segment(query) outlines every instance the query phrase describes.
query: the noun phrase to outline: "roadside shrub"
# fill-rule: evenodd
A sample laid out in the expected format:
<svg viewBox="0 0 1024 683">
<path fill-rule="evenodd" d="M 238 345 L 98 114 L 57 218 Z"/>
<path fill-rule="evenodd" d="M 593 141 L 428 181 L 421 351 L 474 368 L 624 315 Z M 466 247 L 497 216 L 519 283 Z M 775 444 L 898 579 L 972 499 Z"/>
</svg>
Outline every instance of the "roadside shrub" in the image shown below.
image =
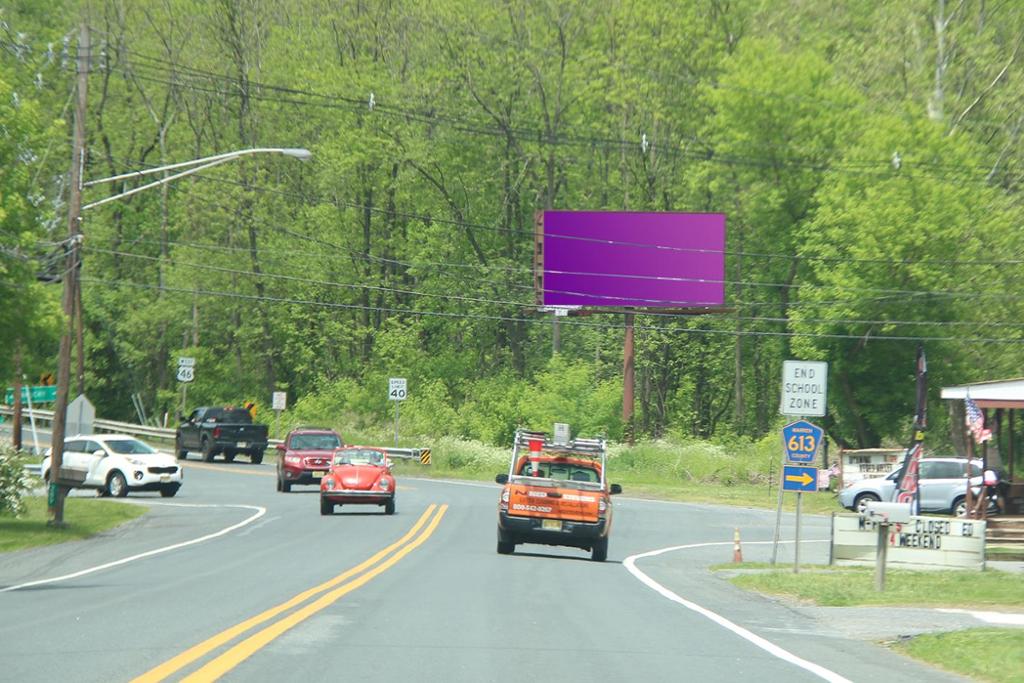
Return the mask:
<svg viewBox="0 0 1024 683">
<path fill-rule="evenodd" d="M 0 445 L 0 515 L 12 515 L 17 516 L 25 512 L 22 497 L 30 488 L 30 478 L 24 467 L 26 457 L 8 445 Z"/>
<path fill-rule="evenodd" d="M 435 473 L 458 473 L 462 475 L 473 475 L 480 474 L 493 475 L 507 470 L 510 452 L 508 448 L 496 447 L 479 442 L 450 437 L 442 437 L 432 444 L 432 467 Z"/>
</svg>

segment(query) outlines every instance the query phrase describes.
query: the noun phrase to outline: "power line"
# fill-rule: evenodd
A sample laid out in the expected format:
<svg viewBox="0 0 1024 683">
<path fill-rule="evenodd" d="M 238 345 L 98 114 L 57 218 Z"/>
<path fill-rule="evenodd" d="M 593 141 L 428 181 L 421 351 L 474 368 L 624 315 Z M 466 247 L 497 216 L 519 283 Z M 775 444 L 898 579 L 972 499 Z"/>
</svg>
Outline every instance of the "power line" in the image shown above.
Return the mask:
<svg viewBox="0 0 1024 683">
<path fill-rule="evenodd" d="M 250 277 L 273 279 L 354 290 L 367 290 L 402 295 L 441 299 L 453 301 L 511 306 L 523 309 L 534 307 L 533 302 L 440 294 L 379 285 L 374 285 L 347 283 L 268 272 L 260 273 L 205 264 L 182 262 L 171 258 L 170 265 Z M 748 316 L 730 319 L 754 323 L 790 324 L 797 323 L 832 324 L 949 327 L 967 326 L 978 327 L 1004 327 L 1014 329 L 1024 328 L 1024 322 L 946 321 L 875 319 L 792 318 L 756 316 Z M 160 257 L 90 247 L 89 251 L 152 261 L 163 261 Z M 680 317 L 670 313 L 644 311 L 644 315 L 675 318 Z"/>
<path fill-rule="evenodd" d="M 954 267 L 1024 265 L 1024 259 L 985 260 L 981 259 L 962 260 L 948 259 L 895 259 L 852 257 L 839 256 L 835 257 L 698 248 L 597 238 L 546 232 L 544 237 L 609 245 L 652 249 L 674 253 L 737 256 L 756 258 L 828 263 L 862 263 L 894 267 L 916 265 L 950 266 Z M 350 202 L 330 200 L 333 205 L 420 221 L 428 225 L 434 223 L 466 229 L 472 229 L 524 236 L 535 238 L 532 230 L 508 228 L 443 218 Z M 218 183 L 227 184 L 266 194 L 282 196 L 313 204 L 319 202 L 317 197 L 289 191 L 261 186 L 251 186 L 231 179 L 197 172 L 193 177 Z M 201 201 L 216 203 L 207 198 L 199 197 Z M 623 213 L 645 213 L 624 211 Z"/>
<path fill-rule="evenodd" d="M 84 281 L 116 287 L 128 287 L 191 295 L 211 296 L 277 304 L 297 305 L 344 310 L 365 310 L 384 313 L 392 313 L 417 317 L 435 317 L 515 322 L 547 325 L 549 321 L 544 319 L 482 314 L 449 312 L 326 302 L 279 297 L 252 295 L 215 290 L 188 289 L 154 285 L 123 280 L 113 281 L 84 277 Z M 635 330 L 672 332 L 678 334 L 701 334 L 750 337 L 771 337 L 866 340 L 912 342 L 945 342 L 979 344 L 1024 344 L 1024 339 L 969 337 L 939 337 L 881 335 L 868 333 L 862 334 L 809 333 L 799 332 L 777 332 L 721 329 L 717 330 L 658 326 L 637 324 Z M 561 324 L 575 327 L 605 330 L 622 330 L 621 325 L 586 323 L 573 320 L 563 320 Z"/>
<path fill-rule="evenodd" d="M 526 142 L 535 141 L 540 144 L 561 144 L 589 147 L 633 148 L 638 146 L 638 141 L 590 136 L 574 136 L 562 134 L 550 134 L 541 128 L 497 127 L 452 116 L 389 106 L 376 102 L 372 110 L 380 114 L 423 123 L 445 123 L 462 132 L 505 138 L 510 132 Z M 677 157 L 687 157 L 709 162 L 760 167 L 773 167 L 779 164 L 821 172 L 842 172 L 886 176 L 894 175 L 888 159 L 866 160 L 819 161 L 792 157 L 788 158 L 758 159 L 753 157 L 733 156 L 714 153 L 712 144 L 691 136 L 707 148 L 709 152 L 690 152 L 671 146 L 661 149 L 661 153 Z M 340 109 L 357 111 L 367 106 L 365 100 L 276 85 L 250 80 L 246 83 L 258 92 L 247 92 L 249 98 L 282 104 Z M 196 70 L 128 50 L 130 54 L 142 59 L 143 63 L 120 67 L 139 79 L 172 87 L 185 88 L 210 94 L 225 95 L 223 91 L 200 87 L 193 83 L 170 81 L 150 75 L 154 72 L 167 77 L 190 76 L 234 85 L 236 81 L 231 76 Z M 916 161 L 905 153 L 900 172 L 911 176 L 918 168 L 930 168 L 947 171 L 945 177 L 965 178 L 988 184 L 987 172 L 991 169 L 986 165 L 945 164 L 940 162 Z M 263 95 L 258 90 L 264 90 L 325 100 L 316 102 Z M 167 72 L 166 67 L 146 64 L 146 60 L 171 64 L 187 73 Z M 131 70 L 139 67 L 149 70 L 149 75 Z M 974 176 L 974 170 L 985 174 Z"/>
</svg>

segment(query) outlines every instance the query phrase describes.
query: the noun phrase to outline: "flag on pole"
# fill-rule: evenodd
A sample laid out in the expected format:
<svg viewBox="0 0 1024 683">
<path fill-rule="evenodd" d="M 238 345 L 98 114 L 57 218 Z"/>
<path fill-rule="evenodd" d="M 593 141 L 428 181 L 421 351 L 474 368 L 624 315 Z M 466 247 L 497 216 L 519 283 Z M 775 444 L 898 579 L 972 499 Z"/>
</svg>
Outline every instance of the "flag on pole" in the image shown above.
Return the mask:
<svg viewBox="0 0 1024 683">
<path fill-rule="evenodd" d="M 971 432 L 976 442 L 980 444 L 990 440 L 992 436 L 991 430 L 985 427 L 985 419 L 984 415 L 973 399 L 967 397 L 965 400 L 965 419 L 966 425 Z"/>
<path fill-rule="evenodd" d="M 924 431 L 927 423 L 927 364 L 923 345 L 918 345 L 915 366 L 915 410 L 912 439 L 905 453 L 897 478 L 897 486 L 893 493 L 894 502 L 910 503 L 912 514 L 919 513 L 919 465 L 923 450 Z"/>
</svg>

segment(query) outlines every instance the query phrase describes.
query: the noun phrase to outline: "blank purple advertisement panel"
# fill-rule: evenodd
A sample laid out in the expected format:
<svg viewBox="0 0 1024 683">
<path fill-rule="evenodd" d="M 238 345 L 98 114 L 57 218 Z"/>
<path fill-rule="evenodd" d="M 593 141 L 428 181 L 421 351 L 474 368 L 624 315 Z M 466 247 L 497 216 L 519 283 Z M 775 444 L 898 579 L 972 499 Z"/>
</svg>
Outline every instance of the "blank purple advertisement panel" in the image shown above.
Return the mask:
<svg viewBox="0 0 1024 683">
<path fill-rule="evenodd" d="M 609 212 L 545 211 L 543 228 L 544 306 L 676 308 L 724 305 L 725 213 Z"/>
</svg>

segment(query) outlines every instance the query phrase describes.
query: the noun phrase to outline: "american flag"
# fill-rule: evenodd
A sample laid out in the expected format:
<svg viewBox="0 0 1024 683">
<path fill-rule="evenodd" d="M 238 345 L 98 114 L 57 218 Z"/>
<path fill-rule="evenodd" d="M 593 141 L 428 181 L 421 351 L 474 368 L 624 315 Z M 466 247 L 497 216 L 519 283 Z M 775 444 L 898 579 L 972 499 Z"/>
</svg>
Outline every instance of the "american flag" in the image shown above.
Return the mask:
<svg viewBox="0 0 1024 683">
<path fill-rule="evenodd" d="M 992 435 L 990 429 L 984 428 L 985 420 L 982 412 L 974 401 L 969 397 L 965 399 L 965 417 L 966 425 L 970 430 L 973 435 L 976 442 L 981 443 L 985 442 L 991 439 Z"/>
</svg>

